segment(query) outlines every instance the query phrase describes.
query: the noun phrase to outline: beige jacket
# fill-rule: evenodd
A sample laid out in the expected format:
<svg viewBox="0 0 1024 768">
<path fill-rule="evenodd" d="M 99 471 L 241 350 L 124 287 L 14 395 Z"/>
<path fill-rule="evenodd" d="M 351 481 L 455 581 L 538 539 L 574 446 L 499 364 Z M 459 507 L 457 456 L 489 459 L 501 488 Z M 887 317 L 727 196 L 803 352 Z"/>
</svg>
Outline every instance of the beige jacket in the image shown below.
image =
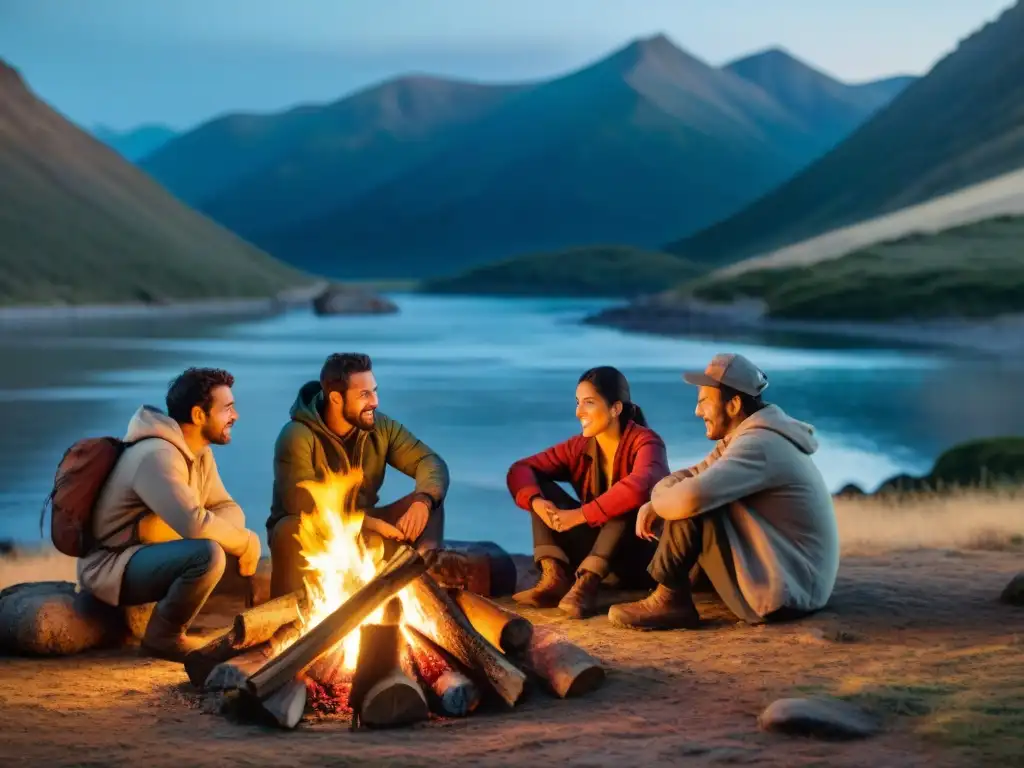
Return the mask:
<svg viewBox="0 0 1024 768">
<path fill-rule="evenodd" d="M 93 515 L 93 534 L 99 545 L 78 561 L 78 579 L 83 588 L 110 605 L 118 605 L 122 581 L 128 561 L 143 544 L 179 538 L 189 539 L 202 538 L 218 542 L 229 555 L 241 555 L 249 542 L 243 512 L 227 492 L 220 478 L 212 452 L 208 447 L 198 458 L 189 450 L 178 423 L 154 407 L 142 406 L 131 419 L 124 440 L 141 442 L 126 448 L 100 493 Z"/>
<path fill-rule="evenodd" d="M 668 519 L 688 518 L 724 507 L 725 524 L 737 586 L 751 607 L 761 618 L 781 608 L 809 611 L 824 607 L 833 591 L 839 564 L 839 536 L 831 495 L 811 456 L 819 447 L 811 426 L 787 416 L 778 406 L 770 405 L 744 420 L 735 432 L 717 443 L 713 451 L 698 465 L 669 475 L 653 488 L 651 504 L 658 516 Z"/>
</svg>

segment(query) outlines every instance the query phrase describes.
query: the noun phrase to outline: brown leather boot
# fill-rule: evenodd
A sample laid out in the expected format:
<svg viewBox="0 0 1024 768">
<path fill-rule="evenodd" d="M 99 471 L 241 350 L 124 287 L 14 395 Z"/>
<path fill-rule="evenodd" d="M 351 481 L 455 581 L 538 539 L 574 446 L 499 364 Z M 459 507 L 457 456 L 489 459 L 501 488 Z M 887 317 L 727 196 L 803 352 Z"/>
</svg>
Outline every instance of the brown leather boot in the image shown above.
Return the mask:
<svg viewBox="0 0 1024 768">
<path fill-rule="evenodd" d="M 565 564 L 553 558 L 542 558 L 539 563 L 541 567 L 541 574 L 537 584 L 532 588 L 513 595 L 513 599 L 518 603 L 523 605 L 541 608 L 555 607 L 569 590 L 571 585 Z"/>
<path fill-rule="evenodd" d="M 573 586 L 558 604 L 558 608 L 572 618 L 580 619 L 592 616 L 597 612 L 597 598 L 601 581 L 601 577 L 592 572 L 583 570 L 579 573 Z"/>
<path fill-rule="evenodd" d="M 187 653 L 202 647 L 210 638 L 193 638 L 186 635 L 183 628 L 168 621 L 160 615 L 158 610 L 154 610 L 147 625 L 141 644 L 141 650 L 146 654 L 170 661 L 183 662 Z"/>
<path fill-rule="evenodd" d="M 616 626 L 640 630 L 689 629 L 696 629 L 700 622 L 700 617 L 689 589 L 671 589 L 660 584 L 653 592 L 642 600 L 611 606 L 608 615 L 609 621 Z"/>
</svg>

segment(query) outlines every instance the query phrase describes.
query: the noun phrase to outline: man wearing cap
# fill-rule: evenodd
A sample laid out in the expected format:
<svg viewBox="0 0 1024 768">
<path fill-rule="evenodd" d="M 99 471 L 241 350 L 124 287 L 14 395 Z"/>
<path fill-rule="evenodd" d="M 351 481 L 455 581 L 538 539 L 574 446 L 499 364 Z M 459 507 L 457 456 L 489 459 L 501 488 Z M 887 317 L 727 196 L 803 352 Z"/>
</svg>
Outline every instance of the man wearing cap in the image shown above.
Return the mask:
<svg viewBox="0 0 1024 768">
<path fill-rule="evenodd" d="M 668 475 L 653 488 L 651 500 L 639 510 L 636 529 L 638 537 L 660 540 L 648 570 L 659 586 L 644 600 L 612 606 L 608 613 L 611 623 L 637 629 L 697 628 L 700 618 L 691 594 L 691 581 L 703 572 L 726 605 L 737 617 L 751 623 L 803 615 L 824 607 L 831 595 L 839 564 L 838 530 L 830 493 L 811 457 L 818 447 L 812 426 L 794 419 L 761 398 L 769 377 L 748 359 L 738 354 L 717 354 L 704 371 L 683 373 L 684 381 L 698 387 L 696 415 L 704 421 L 708 439 L 717 441 L 713 450 L 700 464 Z"/>
</svg>

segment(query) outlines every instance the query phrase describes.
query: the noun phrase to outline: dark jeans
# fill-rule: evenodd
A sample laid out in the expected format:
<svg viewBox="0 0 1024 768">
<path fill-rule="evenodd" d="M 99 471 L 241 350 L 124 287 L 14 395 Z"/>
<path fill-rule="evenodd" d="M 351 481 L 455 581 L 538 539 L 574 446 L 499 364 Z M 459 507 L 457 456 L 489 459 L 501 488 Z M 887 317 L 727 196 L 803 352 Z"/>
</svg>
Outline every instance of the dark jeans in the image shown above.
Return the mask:
<svg viewBox="0 0 1024 768">
<path fill-rule="evenodd" d="M 304 588 L 303 580 L 305 560 L 301 553 L 301 546 L 296 538 L 300 523 L 300 516 L 288 515 L 278 520 L 269 533 L 269 544 L 271 552 L 271 597 L 278 597 Z M 430 512 L 424 531 L 412 544 L 421 552 L 441 547 L 443 541 L 444 509 L 443 504 Z M 388 505 L 374 508 L 368 511 L 367 515 L 395 525 L 418 497 L 413 494 L 409 494 Z M 385 540 L 385 555 L 389 556 L 394 546 L 390 540 Z"/>
<path fill-rule="evenodd" d="M 739 588 L 730 546 L 724 526 L 725 510 L 714 510 L 707 513 L 683 520 L 666 521 L 653 559 L 650 564 L 649 573 L 658 583 L 673 589 L 688 588 L 699 574 L 703 574 L 725 604 L 738 618 L 749 623 L 761 623 L 768 619 L 796 618 L 796 616 L 783 616 L 781 612 L 768 617 L 761 617 L 750 607 Z"/>
<path fill-rule="evenodd" d="M 614 572 L 623 587 L 650 587 L 650 580 L 644 570 L 654 550 L 654 545 L 635 536 L 636 513 L 616 517 L 596 528 L 585 523 L 563 532 L 551 530 L 535 513 L 531 512 L 535 562 L 547 557 L 559 560 L 576 572 L 583 570 L 592 572 L 603 578 Z M 561 509 L 576 509 L 581 503 L 553 481 L 541 481 L 540 486 L 543 497 Z"/>
<path fill-rule="evenodd" d="M 188 539 L 144 546 L 129 559 L 122 582 L 119 603 L 128 606 L 157 602 L 155 610 L 169 623 L 187 629 L 219 582 L 226 568 L 228 557 L 220 545 L 212 541 L 203 539 Z"/>
</svg>

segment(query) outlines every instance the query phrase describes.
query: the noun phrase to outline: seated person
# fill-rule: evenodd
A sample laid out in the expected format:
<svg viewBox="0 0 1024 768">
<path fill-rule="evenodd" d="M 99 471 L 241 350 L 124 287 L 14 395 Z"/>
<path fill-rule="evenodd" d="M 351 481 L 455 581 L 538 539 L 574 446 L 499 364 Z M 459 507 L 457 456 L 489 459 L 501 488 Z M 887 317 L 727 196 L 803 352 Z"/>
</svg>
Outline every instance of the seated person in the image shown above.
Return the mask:
<svg viewBox="0 0 1024 768">
<path fill-rule="evenodd" d="M 644 569 L 654 546 L 633 537 L 638 508 L 649 500 L 652 487 L 669 473 L 663 440 L 647 426 L 641 409 L 631 402 L 629 384 L 621 372 L 611 367 L 598 367 L 583 373 L 576 388 L 576 416 L 581 421 L 582 433 L 535 455 L 515 462 L 508 472 L 507 485 L 517 505 L 531 513 L 535 560 L 542 571 L 537 586 L 513 596 L 518 603 L 540 607 L 557 606 L 572 617 L 581 618 L 595 614 L 599 584 L 613 572 L 623 585 L 649 585 Z M 557 485 L 558 481 L 572 483 L 576 498 Z M 567 574 L 575 573 L 575 584 Z"/>
<path fill-rule="evenodd" d="M 640 629 L 696 628 L 700 617 L 691 597 L 691 579 L 702 572 L 726 605 L 739 618 L 751 623 L 801 616 L 824 607 L 833 591 L 839 563 L 839 539 L 831 494 L 811 457 L 818 445 L 811 426 L 787 416 L 778 406 L 765 404 L 761 396 L 768 383 L 766 374 L 741 355 L 718 354 L 703 372 L 685 373 L 684 380 L 698 387 L 696 415 L 704 421 L 707 438 L 718 441 L 714 449 L 698 466 L 676 472 L 660 482 L 637 517 L 636 535 L 652 541 L 662 529 L 649 572 L 659 585 L 646 599 L 613 606 L 608 613 L 613 624 Z"/>
<path fill-rule="evenodd" d="M 299 483 L 324 480 L 328 471 L 339 475 L 357 467 L 362 470 L 362 482 L 357 494 L 357 507 L 366 514 L 363 531 L 373 530 L 391 539 L 411 542 L 421 551 L 439 548 L 443 542 L 444 500 L 450 483 L 446 462 L 400 423 L 377 411 L 379 401 L 370 358 L 362 354 L 345 353 L 329 355 L 322 368 L 319 381 L 308 382 L 300 390 L 291 410 L 291 420 L 283 427 L 275 444 L 273 493 L 270 516 L 267 523 L 272 566 L 271 597 L 280 596 L 303 588 L 304 559 L 297 537 L 301 515 L 315 510 L 312 496 Z M 415 491 L 387 505 L 379 506 L 379 491 L 384 481 L 387 464 L 415 479 Z"/>
<path fill-rule="evenodd" d="M 126 606 L 157 602 L 142 639 L 142 648 L 161 658 L 178 661 L 203 641 L 186 636 L 186 631 L 222 577 L 230 559 L 244 577 L 254 575 L 260 556 L 260 541 L 256 533 L 246 529 L 244 513 L 227 492 L 219 476 L 210 445 L 228 445 L 237 416 L 231 390 L 234 380 L 228 372 L 216 369 L 189 368 L 172 383 L 166 397 L 167 414 L 145 405 L 132 416 L 124 440 L 130 444 L 117 462 L 98 496 L 92 519 L 93 548 L 78 562 L 78 577 L 82 588 L 112 606 Z"/>
</svg>

